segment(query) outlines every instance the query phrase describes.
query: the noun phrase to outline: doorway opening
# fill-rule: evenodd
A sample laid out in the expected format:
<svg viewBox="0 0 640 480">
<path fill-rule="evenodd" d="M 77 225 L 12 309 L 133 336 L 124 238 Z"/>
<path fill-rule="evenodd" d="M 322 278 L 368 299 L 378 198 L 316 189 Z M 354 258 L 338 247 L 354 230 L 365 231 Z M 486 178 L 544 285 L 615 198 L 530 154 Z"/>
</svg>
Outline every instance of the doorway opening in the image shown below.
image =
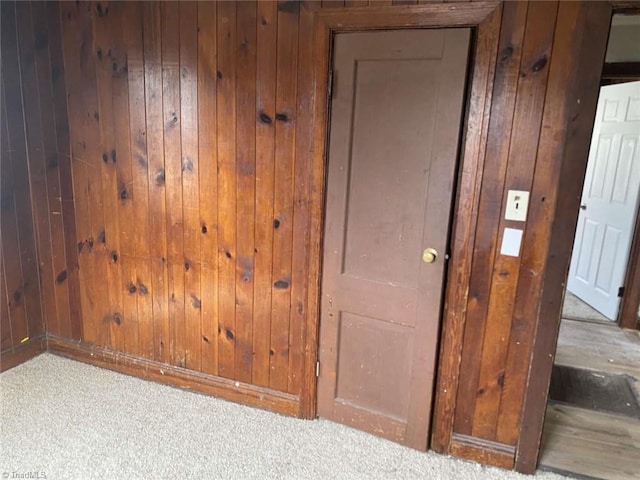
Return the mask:
<svg viewBox="0 0 640 480">
<path fill-rule="evenodd" d="M 640 434 L 640 328 L 640 268 L 640 49 L 640 15 L 617 15 L 613 18 L 586 171 L 570 268 L 567 281 L 539 462 L 542 468 L 594 478 L 630 478 L 640 470 L 640 459 L 637 455 L 637 439 Z"/>
</svg>

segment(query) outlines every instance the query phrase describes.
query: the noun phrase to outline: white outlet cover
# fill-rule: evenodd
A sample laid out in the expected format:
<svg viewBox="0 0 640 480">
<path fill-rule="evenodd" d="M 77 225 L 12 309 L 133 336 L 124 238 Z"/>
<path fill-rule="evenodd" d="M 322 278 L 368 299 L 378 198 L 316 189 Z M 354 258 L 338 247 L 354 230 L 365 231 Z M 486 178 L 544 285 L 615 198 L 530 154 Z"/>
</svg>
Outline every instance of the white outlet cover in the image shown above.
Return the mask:
<svg viewBox="0 0 640 480">
<path fill-rule="evenodd" d="M 523 230 L 509 228 L 505 228 L 503 236 L 501 248 L 500 253 L 507 256 L 517 257 L 520 255 L 520 251 L 523 233 Z"/>
<path fill-rule="evenodd" d="M 510 190 L 508 192 L 505 213 L 505 220 L 520 221 L 524 222 L 526 220 L 528 208 L 530 191 Z"/>
</svg>

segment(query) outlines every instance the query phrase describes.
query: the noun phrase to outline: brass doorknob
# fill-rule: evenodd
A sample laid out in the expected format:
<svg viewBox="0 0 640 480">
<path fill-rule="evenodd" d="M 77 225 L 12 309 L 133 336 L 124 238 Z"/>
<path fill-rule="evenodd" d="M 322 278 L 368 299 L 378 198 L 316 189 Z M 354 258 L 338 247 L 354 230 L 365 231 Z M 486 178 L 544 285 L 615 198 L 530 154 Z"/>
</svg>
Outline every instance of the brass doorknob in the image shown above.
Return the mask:
<svg viewBox="0 0 640 480">
<path fill-rule="evenodd" d="M 431 248 L 426 248 L 428 249 L 424 250 L 422 258 L 423 262 L 428 263 L 434 263 L 438 257 L 438 253 L 435 249 Z"/>
</svg>

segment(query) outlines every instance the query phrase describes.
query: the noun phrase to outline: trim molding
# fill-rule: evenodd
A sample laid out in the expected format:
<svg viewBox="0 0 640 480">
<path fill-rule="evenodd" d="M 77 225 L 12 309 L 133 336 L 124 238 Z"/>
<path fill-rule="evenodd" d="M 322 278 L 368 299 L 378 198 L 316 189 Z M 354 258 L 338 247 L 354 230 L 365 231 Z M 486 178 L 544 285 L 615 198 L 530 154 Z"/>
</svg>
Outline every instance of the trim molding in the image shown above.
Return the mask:
<svg viewBox="0 0 640 480">
<path fill-rule="evenodd" d="M 46 350 L 46 338 L 44 334 L 42 334 L 23 343 L 5 350 L 0 353 L 0 372 L 3 372 L 12 368 L 33 358 Z"/>
<path fill-rule="evenodd" d="M 119 352 L 103 347 L 95 346 L 79 341 L 61 338 L 50 334 L 48 338 L 48 349 L 50 353 L 91 364 L 100 367 L 169 385 L 206 394 L 227 400 L 248 405 L 291 416 L 300 416 L 299 400 L 298 396 L 198 372 Z"/>
<path fill-rule="evenodd" d="M 450 449 L 450 453 L 457 456 L 474 460 L 480 462 L 511 470 L 514 466 L 515 456 L 515 447 L 513 446 L 479 438 L 460 434 L 454 432 L 451 439 Z"/>
</svg>

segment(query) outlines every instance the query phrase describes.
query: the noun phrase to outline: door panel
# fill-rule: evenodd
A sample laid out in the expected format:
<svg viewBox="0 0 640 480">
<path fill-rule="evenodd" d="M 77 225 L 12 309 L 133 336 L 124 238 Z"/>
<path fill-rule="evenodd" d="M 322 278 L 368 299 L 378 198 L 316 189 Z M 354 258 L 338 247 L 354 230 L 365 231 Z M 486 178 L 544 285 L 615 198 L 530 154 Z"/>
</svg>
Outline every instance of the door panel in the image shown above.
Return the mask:
<svg viewBox="0 0 640 480">
<path fill-rule="evenodd" d="M 449 29 L 353 33 L 336 35 L 334 46 L 334 95 L 332 101 L 324 249 L 318 388 L 318 412 L 322 416 L 422 450 L 426 449 L 430 415 L 448 232 L 470 37 L 468 29 Z M 422 252 L 429 246 L 440 252 L 435 263 L 423 263 Z"/>
<path fill-rule="evenodd" d="M 640 104 L 640 82 L 625 83 L 601 88 L 584 186 L 567 287 L 574 294 L 612 320 L 616 320 L 619 304 L 618 289 L 623 285 L 638 204 L 640 185 L 640 116 L 637 111 Z"/>
</svg>

